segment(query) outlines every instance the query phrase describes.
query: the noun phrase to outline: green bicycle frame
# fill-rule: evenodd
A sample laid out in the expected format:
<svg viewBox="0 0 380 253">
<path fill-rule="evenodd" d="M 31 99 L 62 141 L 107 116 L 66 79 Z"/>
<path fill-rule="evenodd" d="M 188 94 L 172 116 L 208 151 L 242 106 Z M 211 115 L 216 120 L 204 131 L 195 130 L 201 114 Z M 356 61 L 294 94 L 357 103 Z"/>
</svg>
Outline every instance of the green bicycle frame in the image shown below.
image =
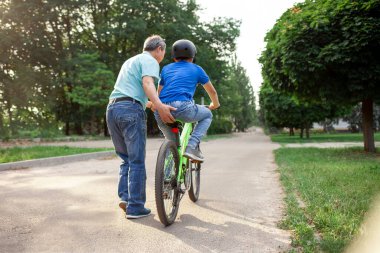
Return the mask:
<svg viewBox="0 0 380 253">
<path fill-rule="evenodd" d="M 183 155 L 187 146 L 192 130 L 192 123 L 185 123 L 182 131 L 180 137 L 180 146 L 178 147 L 179 161 L 179 171 L 177 179 L 177 182 L 184 183 L 184 174 L 185 172 L 184 167 L 185 169 L 188 161 L 188 158 L 184 157 Z"/>
</svg>

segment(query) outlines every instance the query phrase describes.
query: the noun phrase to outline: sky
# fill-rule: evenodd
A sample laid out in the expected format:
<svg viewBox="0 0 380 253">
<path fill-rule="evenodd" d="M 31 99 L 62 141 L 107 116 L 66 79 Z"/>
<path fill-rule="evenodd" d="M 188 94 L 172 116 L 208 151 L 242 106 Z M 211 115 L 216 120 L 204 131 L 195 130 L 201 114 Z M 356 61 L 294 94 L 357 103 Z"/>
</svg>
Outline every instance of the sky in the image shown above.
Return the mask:
<svg viewBox="0 0 380 253">
<path fill-rule="evenodd" d="M 259 89 L 262 82 L 261 69 L 258 59 L 265 48 L 264 38 L 267 32 L 272 28 L 276 21 L 287 9 L 292 7 L 296 3 L 304 1 L 299 0 L 198 0 L 197 2 L 203 10 L 198 13 L 202 21 L 209 21 L 216 17 L 230 17 L 241 20 L 242 22 L 240 29 L 240 36 L 237 41 L 237 56 L 246 70 L 257 98 Z M 256 103 L 259 101 L 256 98 Z"/>
</svg>

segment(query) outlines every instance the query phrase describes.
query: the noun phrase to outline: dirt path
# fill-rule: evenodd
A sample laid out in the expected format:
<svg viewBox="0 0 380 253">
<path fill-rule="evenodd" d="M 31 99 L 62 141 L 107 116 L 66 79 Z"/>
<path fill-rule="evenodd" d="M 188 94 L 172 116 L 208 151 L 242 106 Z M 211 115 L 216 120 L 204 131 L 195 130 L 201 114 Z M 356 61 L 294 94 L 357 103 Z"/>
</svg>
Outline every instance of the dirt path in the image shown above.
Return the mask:
<svg viewBox="0 0 380 253">
<path fill-rule="evenodd" d="M 118 207 L 116 193 L 119 159 L 93 160 L 50 167 L 0 172 L 0 179 L 0 246 L 1 252 L 284 252 L 290 246 L 289 232 L 278 229 L 276 225 L 281 220 L 283 213 L 283 196 L 271 151 L 279 146 L 274 144 L 260 131 L 243 134 L 237 134 L 232 138 L 213 140 L 202 144 L 202 149 L 207 159 L 203 167 L 200 201 L 195 204 L 190 201 L 186 195 L 182 201 L 176 223 L 166 228 L 162 226 L 156 213 L 154 197 L 154 168 L 160 140 L 150 138 L 147 149 L 147 207 L 151 208 L 153 213 L 150 217 L 134 221 L 126 220 Z"/>
</svg>

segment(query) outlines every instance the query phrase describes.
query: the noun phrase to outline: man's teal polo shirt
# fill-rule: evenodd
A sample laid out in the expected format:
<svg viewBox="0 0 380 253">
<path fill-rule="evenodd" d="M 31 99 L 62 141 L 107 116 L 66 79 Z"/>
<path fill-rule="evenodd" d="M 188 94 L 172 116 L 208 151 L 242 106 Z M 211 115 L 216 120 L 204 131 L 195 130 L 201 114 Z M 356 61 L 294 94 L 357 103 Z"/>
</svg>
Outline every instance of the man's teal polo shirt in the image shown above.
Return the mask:
<svg viewBox="0 0 380 253">
<path fill-rule="evenodd" d="M 159 79 L 159 65 L 157 61 L 150 53 L 146 51 L 129 59 L 124 63 L 120 71 L 112 93 L 111 92 L 110 99 L 112 99 L 127 96 L 133 98 L 142 103 L 144 110 L 148 99 L 145 93 L 142 84 L 142 78 L 145 76 L 152 76 L 156 84 Z"/>
</svg>

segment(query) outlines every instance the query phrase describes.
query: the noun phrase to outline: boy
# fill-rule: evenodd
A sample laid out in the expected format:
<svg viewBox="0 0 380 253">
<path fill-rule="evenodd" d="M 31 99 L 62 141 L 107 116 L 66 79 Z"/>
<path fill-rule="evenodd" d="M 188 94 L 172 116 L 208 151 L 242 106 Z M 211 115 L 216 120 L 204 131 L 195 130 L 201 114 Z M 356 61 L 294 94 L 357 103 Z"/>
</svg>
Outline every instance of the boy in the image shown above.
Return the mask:
<svg viewBox="0 0 380 253">
<path fill-rule="evenodd" d="M 175 62 L 168 65 L 163 68 L 161 74 L 161 79 L 158 88 L 159 99 L 166 104 L 178 109 L 170 113 L 177 119 L 186 122 L 197 122 L 185 151 L 184 156 L 196 161 L 204 162 L 204 158 L 199 148 L 199 144 L 202 138 L 206 133 L 212 121 L 212 114 L 210 110 L 216 109 L 220 106 L 217 93 L 205 71 L 199 66 L 193 63 L 196 53 L 196 47 L 190 40 L 177 40 L 172 47 L 172 57 Z M 208 94 L 211 100 L 209 107 L 201 106 L 194 103 L 193 98 L 196 87 L 199 82 L 202 85 Z M 159 127 L 167 139 L 171 140 L 175 140 L 175 136 L 171 131 L 170 127 L 163 123 L 157 110 L 155 116 Z"/>
</svg>

